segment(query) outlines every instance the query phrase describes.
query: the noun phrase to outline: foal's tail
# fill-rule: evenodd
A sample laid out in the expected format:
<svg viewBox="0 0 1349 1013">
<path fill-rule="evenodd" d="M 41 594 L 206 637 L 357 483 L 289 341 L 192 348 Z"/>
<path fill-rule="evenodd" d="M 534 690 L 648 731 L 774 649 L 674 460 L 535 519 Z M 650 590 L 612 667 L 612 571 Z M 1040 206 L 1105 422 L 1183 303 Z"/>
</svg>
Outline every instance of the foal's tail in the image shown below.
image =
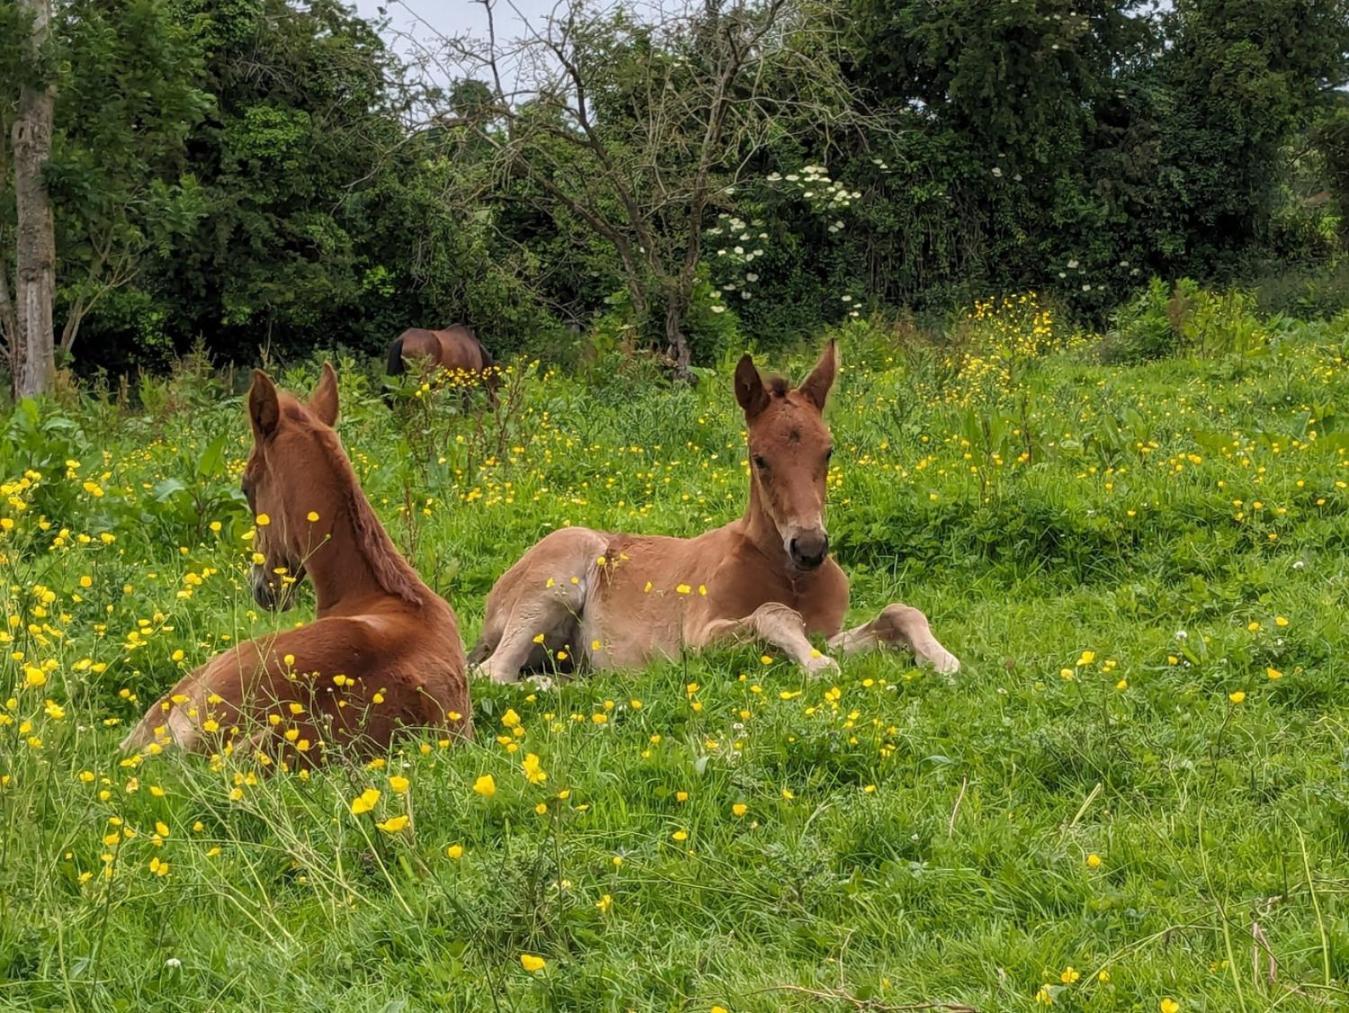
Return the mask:
<svg viewBox="0 0 1349 1013">
<path fill-rule="evenodd" d="M 403 354 L 404 339 L 401 335 L 390 344 L 387 355 L 386 372 L 389 377 L 401 376 L 406 370 Z M 386 405 L 392 408 L 394 404 L 393 393 L 386 387 L 383 395 Z"/>
</svg>

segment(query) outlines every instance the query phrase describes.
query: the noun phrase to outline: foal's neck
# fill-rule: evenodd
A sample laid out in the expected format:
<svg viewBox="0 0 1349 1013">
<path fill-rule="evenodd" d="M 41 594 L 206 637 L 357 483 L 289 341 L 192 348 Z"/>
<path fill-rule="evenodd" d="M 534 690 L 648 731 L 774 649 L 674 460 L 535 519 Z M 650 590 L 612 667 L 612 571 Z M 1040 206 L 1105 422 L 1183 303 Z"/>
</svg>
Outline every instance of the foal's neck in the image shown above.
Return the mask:
<svg viewBox="0 0 1349 1013">
<path fill-rule="evenodd" d="M 359 544 L 354 525 L 346 508 L 337 507 L 327 539 L 312 551 L 306 566 L 314 587 L 319 617 L 349 610 L 358 603 L 366 602 L 375 597 L 387 595 L 376 578 L 367 554 Z"/>
<path fill-rule="evenodd" d="M 335 450 L 332 455 L 333 479 L 328 507 L 331 524 L 309 525 L 327 531 L 327 536 L 308 556 L 307 569 L 314 585 L 319 617 L 369 609 L 373 599 L 384 598 L 414 608 L 421 607 L 432 597 L 413 569 L 400 555 L 382 526 L 356 480 L 349 463 Z"/>
<path fill-rule="evenodd" d="M 742 530 L 751 543 L 779 569 L 785 573 L 789 570 L 789 559 L 783 546 L 781 537 L 771 516 L 763 505 L 758 485 L 751 475 L 749 501 L 744 515 L 741 520 Z"/>
</svg>

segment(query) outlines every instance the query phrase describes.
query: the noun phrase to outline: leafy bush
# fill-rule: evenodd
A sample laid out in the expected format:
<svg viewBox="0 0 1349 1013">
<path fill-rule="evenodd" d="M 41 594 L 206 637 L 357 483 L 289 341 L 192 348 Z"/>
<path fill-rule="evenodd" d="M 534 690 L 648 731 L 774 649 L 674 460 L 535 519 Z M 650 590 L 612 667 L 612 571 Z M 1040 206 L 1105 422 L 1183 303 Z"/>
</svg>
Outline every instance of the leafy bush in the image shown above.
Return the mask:
<svg viewBox="0 0 1349 1013">
<path fill-rule="evenodd" d="M 1253 282 L 1253 289 L 1260 311 L 1270 315 L 1276 314 L 1303 319 L 1327 319 L 1349 308 L 1349 256 L 1311 266 L 1299 265 L 1262 275 Z"/>
<path fill-rule="evenodd" d="M 1183 279 L 1173 288 L 1154 276 L 1146 289 L 1116 312 L 1111 330 L 1105 336 L 1100 347 L 1101 358 L 1107 363 L 1134 363 L 1173 354 L 1180 349 L 1184 339 L 1182 328 L 1187 298 L 1198 288 L 1191 280 Z"/>
<path fill-rule="evenodd" d="M 1178 354 L 1213 356 L 1234 352 L 1240 355 L 1253 355 L 1263 349 L 1268 339 L 1267 327 L 1257 314 L 1257 300 L 1253 294 L 1240 290 L 1214 291 L 1203 289 L 1191 279 L 1181 279 L 1171 286 L 1154 277 L 1145 291 L 1116 312 L 1113 326 L 1098 345 L 1099 356 L 1107 363 L 1136 363 Z"/>
</svg>

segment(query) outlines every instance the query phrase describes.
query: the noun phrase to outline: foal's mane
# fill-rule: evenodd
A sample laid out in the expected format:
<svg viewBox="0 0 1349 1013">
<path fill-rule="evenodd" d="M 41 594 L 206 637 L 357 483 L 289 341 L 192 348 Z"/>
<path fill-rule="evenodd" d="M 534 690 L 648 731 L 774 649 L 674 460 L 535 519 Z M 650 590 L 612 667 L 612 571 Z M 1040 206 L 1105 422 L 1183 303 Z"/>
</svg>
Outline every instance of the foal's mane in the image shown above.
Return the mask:
<svg viewBox="0 0 1349 1013">
<path fill-rule="evenodd" d="M 355 533 L 358 549 L 364 557 L 381 589 L 415 607 L 422 607 L 426 602 L 426 588 L 414 570 L 400 554 L 375 514 L 359 483 L 353 468 L 334 431 L 326 426 L 313 425 L 313 430 L 343 491 L 343 498 Z"/>
</svg>

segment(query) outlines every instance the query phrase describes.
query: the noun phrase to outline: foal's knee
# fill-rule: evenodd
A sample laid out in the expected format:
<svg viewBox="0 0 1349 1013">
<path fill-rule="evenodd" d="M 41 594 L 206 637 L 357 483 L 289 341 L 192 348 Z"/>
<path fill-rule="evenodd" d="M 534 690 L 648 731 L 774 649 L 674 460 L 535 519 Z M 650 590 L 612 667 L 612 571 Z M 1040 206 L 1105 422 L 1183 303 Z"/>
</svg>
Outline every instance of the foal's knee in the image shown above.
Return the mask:
<svg viewBox="0 0 1349 1013">
<path fill-rule="evenodd" d="M 960 670 L 960 661 L 933 636 L 927 616 L 917 608 L 898 603 L 886 607 L 878 618 L 880 636 L 905 645 L 922 660 L 933 666 L 940 674 L 953 675 Z"/>
<path fill-rule="evenodd" d="M 756 627 L 762 624 L 779 624 L 784 623 L 805 628 L 805 621 L 801 614 L 795 609 L 783 603 L 775 602 L 768 602 L 759 606 L 751 615 L 751 619 Z"/>
<path fill-rule="evenodd" d="M 928 619 L 922 611 L 914 607 L 900 603 L 894 603 L 885 607 L 876 620 L 877 632 L 888 639 L 899 638 L 910 641 L 915 634 L 929 631 Z"/>
<path fill-rule="evenodd" d="M 492 683 L 512 683 L 520 681 L 521 675 L 521 670 L 520 666 L 497 662 L 496 654 L 471 667 L 472 672 L 477 675 L 487 677 Z"/>
</svg>

